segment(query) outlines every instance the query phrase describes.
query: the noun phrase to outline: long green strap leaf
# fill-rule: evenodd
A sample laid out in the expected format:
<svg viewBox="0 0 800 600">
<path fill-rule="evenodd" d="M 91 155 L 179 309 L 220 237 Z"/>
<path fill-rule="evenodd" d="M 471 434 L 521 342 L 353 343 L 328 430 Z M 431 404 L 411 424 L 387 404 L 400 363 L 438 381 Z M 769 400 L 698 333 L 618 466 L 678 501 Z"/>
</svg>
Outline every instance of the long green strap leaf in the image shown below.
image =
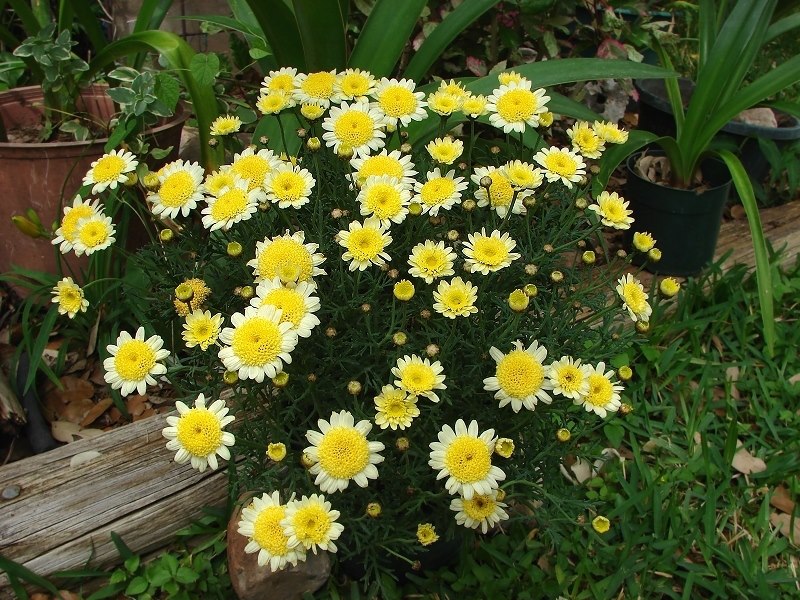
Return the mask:
<svg viewBox="0 0 800 600">
<path fill-rule="evenodd" d="M 699 16 L 698 53 L 698 70 L 702 69 L 706 61 L 711 48 L 716 40 L 717 29 L 716 18 L 714 7 L 714 0 L 700 0 Z M 666 64 L 662 62 L 666 67 Z"/>
<path fill-rule="evenodd" d="M 138 33 L 146 31 L 159 29 L 169 10 L 173 3 L 173 0 L 142 0 L 139 12 L 137 16 L 132 33 Z"/>
<path fill-rule="evenodd" d="M 420 82 L 435 62 L 458 35 L 462 33 L 466 28 L 488 10 L 497 4 L 500 0 L 472 0 L 468 2 L 463 2 L 442 21 L 430 34 L 415 53 L 404 72 L 403 76 Z"/>
<path fill-rule="evenodd" d="M 774 356 L 776 337 L 774 318 L 773 291 L 770 266 L 767 246 L 753 189 L 750 179 L 741 162 L 735 155 L 728 151 L 720 151 L 719 155 L 726 164 L 733 178 L 733 183 L 742 202 L 745 210 L 752 238 L 756 265 L 756 272 L 758 291 L 765 342 L 770 356 Z"/>
<path fill-rule="evenodd" d="M 16 16 L 21 22 L 27 36 L 33 36 L 37 34 L 41 28 L 37 19 L 27 2 L 23 0 L 8 0 Z"/>
<path fill-rule="evenodd" d="M 170 32 L 160 31 L 146 31 L 127 36 L 106 46 L 92 61 L 86 75 L 88 80 L 101 69 L 117 60 L 118 58 L 145 51 L 153 51 L 163 56 L 181 79 L 192 101 L 194 113 L 197 119 L 200 147 L 203 166 L 209 172 L 215 170 L 220 162 L 219 150 L 209 147 L 210 129 L 211 122 L 218 116 L 216 96 L 211 86 L 202 86 L 198 84 L 190 69 L 192 58 L 195 54 L 193 49 L 180 37 Z"/>
<path fill-rule="evenodd" d="M 359 36 L 348 62 L 348 67 L 356 67 L 367 70 L 377 77 L 389 77 L 394 69 L 427 1 L 423 0 L 377 0 Z"/>
<path fill-rule="evenodd" d="M 303 71 L 307 70 L 303 49 L 302 41 L 295 16 L 290 7 L 281 0 L 245 0 L 263 33 L 263 37 L 267 40 L 279 66 L 291 66 Z"/>
<path fill-rule="evenodd" d="M 56 587 L 48 580 L 32 571 L 23 565 L 19 563 L 7 558 L 0 554 L 0 569 L 10 576 L 14 578 L 42 588 L 59 598 L 62 596 Z"/>
<path fill-rule="evenodd" d="M 765 43 L 769 42 L 799 26 L 800 26 L 800 12 L 781 19 L 772 23 L 765 34 Z"/>
<path fill-rule="evenodd" d="M 624 144 L 614 145 L 606 149 L 600 160 L 600 170 L 592 182 L 592 190 L 594 195 L 600 194 L 606 187 L 611 175 L 618 166 L 632 154 L 648 144 L 659 140 L 658 136 L 649 132 L 637 130 L 631 130 L 628 135 L 628 139 Z"/>
<path fill-rule="evenodd" d="M 99 21 L 91 8 L 95 3 L 91 3 L 86 0 L 70 0 L 69 4 L 76 20 L 84 30 L 95 52 L 99 52 L 107 45 L 108 41 Z"/>
<path fill-rule="evenodd" d="M 343 68 L 346 63 L 346 40 L 345 29 L 346 25 L 343 17 L 339 0 L 293 0 L 294 11 L 298 29 L 303 47 L 307 70 L 311 72 Z"/>
<path fill-rule="evenodd" d="M 527 64 L 510 69 L 519 73 L 531 80 L 534 88 L 551 86 L 582 81 L 623 78 L 650 79 L 668 78 L 678 76 L 676 72 L 657 66 L 625 60 L 614 60 L 595 58 L 570 58 L 544 61 Z M 489 92 L 499 86 L 495 76 L 488 76 L 480 79 L 487 83 L 480 87 Z"/>
</svg>

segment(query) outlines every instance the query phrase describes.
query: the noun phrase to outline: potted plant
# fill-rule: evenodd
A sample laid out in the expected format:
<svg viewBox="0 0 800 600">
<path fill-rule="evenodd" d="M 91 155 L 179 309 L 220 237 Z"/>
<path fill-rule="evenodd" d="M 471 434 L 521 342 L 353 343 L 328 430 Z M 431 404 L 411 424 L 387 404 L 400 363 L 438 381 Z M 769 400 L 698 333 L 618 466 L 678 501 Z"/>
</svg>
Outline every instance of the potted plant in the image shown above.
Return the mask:
<svg viewBox="0 0 800 600">
<path fill-rule="evenodd" d="M 609 151 L 598 185 L 602 184 L 619 163 L 628 156 L 628 194 L 636 221 L 630 233 L 647 231 L 657 239 L 663 254 L 662 261 L 649 267 L 662 273 L 693 275 L 713 258 L 725 196 L 725 186 L 732 182 L 745 207 L 754 244 L 760 296 L 768 346 L 773 343 L 772 306 L 767 253 L 751 182 L 739 158 L 715 139 L 724 126 L 744 110 L 757 105 L 800 79 L 800 56 L 795 56 L 749 84 L 744 85 L 745 77 L 764 44 L 778 28 L 785 30 L 793 21 L 771 23 L 778 0 L 740 0 L 726 12 L 723 4 L 719 13 L 713 0 L 701 0 L 700 5 L 699 52 L 696 82 L 690 99 L 684 102 L 677 78 L 665 80 L 677 132 L 672 136 L 643 131 L 633 132 L 627 144 Z M 655 161 L 631 154 L 649 143 L 661 148 L 663 156 Z M 672 68 L 672 62 L 662 46 L 655 43 L 656 53 L 664 67 Z M 641 172 L 643 164 L 649 167 L 646 173 Z M 701 219 L 708 225 L 699 227 Z"/>
</svg>

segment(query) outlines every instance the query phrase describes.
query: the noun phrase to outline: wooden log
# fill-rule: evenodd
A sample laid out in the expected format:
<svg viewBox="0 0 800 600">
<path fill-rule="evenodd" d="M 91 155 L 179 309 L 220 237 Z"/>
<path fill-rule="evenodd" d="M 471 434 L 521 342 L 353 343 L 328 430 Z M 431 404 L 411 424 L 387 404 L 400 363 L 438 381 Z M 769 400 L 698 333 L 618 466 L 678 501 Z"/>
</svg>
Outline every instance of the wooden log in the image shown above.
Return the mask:
<svg viewBox="0 0 800 600">
<path fill-rule="evenodd" d="M 200 473 L 189 466 L 173 463 L 173 454 L 165 448 L 166 441 L 160 434 L 168 415 L 156 415 L 90 439 L 80 440 L 54 450 L 0 468 L 0 490 L 19 487 L 19 496 L 0 502 L 0 553 L 46 578 L 56 571 L 86 567 L 105 568 L 120 561 L 109 533 L 116 532 L 134 552 L 140 554 L 166 545 L 177 531 L 201 515 L 203 506 L 223 506 L 227 497 L 227 473 L 223 471 Z M 77 466 L 71 466 L 72 457 L 87 451 L 97 451 L 102 455 Z M 3 574 L 0 578 L 0 599 L 14 597 Z"/>
</svg>

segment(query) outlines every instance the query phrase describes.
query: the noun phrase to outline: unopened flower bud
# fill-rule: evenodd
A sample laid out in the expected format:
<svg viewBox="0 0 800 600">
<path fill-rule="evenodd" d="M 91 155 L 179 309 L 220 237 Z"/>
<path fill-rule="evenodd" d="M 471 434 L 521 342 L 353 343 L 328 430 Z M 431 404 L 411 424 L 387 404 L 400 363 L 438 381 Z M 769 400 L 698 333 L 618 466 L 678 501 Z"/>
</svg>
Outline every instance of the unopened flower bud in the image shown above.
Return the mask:
<svg viewBox="0 0 800 600">
<path fill-rule="evenodd" d="M 538 287 L 534 284 L 526 284 L 523 289 L 523 291 L 527 297 L 532 298 L 536 297 L 538 294 Z"/>
<path fill-rule="evenodd" d="M 409 154 L 411 153 L 413 149 L 412 145 L 406 142 L 407 143 L 403 143 L 400 147 L 400 151 L 404 154 Z"/>
<path fill-rule="evenodd" d="M 284 371 L 276 374 L 271 380 L 274 387 L 279 388 L 284 388 L 288 385 L 289 379 L 289 374 Z"/>
<path fill-rule="evenodd" d="M 645 333 L 649 331 L 650 327 L 649 323 L 650 322 L 638 320 L 640 321 L 637 321 L 635 326 L 637 331 L 641 333 Z"/>
<path fill-rule="evenodd" d="M 175 289 L 175 295 L 177 299 L 183 302 L 187 302 L 191 300 L 194 294 L 194 291 L 190 285 L 186 283 L 180 283 Z"/>
<path fill-rule="evenodd" d="M 511 292 L 508 298 L 508 303 L 511 309 L 515 312 L 524 312 L 528 307 L 530 302 L 529 297 L 522 289 L 516 289 Z"/>
<path fill-rule="evenodd" d="M 654 262 L 657 262 L 661 260 L 662 255 L 661 251 L 657 248 L 653 248 L 648 251 L 648 259 Z"/>
<path fill-rule="evenodd" d="M 338 157 L 343 160 L 349 160 L 353 158 L 354 152 L 352 147 L 348 145 L 343 145 L 339 147 L 337 153 Z"/>
<path fill-rule="evenodd" d="M 312 137 L 307 140 L 306 145 L 310 151 L 315 152 L 319 151 L 321 147 L 321 140 L 317 137 Z"/>
<path fill-rule="evenodd" d="M 501 148 L 499 146 L 495 145 L 490 148 L 490 152 L 495 155 L 499 154 L 501 152 Z"/>
<path fill-rule="evenodd" d="M 560 271 L 556 270 L 552 272 L 551 271 L 550 278 L 554 283 L 559 283 L 563 281 L 564 277 L 563 273 Z"/>
<path fill-rule="evenodd" d="M 428 344 L 425 349 L 426 355 L 431 358 L 434 357 L 439 354 L 441 348 L 437 345 L 432 343 L 433 344 Z"/>
<path fill-rule="evenodd" d="M 239 379 L 237 371 L 225 371 L 223 374 L 223 380 L 226 384 L 231 385 L 237 383 Z"/>
<path fill-rule="evenodd" d="M 470 212 L 474 210 L 476 208 L 477 204 L 474 199 L 467 199 L 462 203 L 462 207 L 465 211 Z"/>
<path fill-rule="evenodd" d="M 587 250 L 582 253 L 582 260 L 584 264 L 591 265 L 595 264 L 596 260 L 596 256 L 595 252 L 591 250 Z"/>
<path fill-rule="evenodd" d="M 509 438 L 499 438 L 495 443 L 494 452 L 500 456 L 504 458 L 510 458 L 514 452 L 515 446 L 514 442 Z"/>
<path fill-rule="evenodd" d="M 300 458 L 300 462 L 302 466 L 306 469 L 311 468 L 315 463 L 314 459 L 306 452 L 303 452 Z"/>
<path fill-rule="evenodd" d="M 174 239 L 174 234 L 173 230 L 167 228 L 160 230 L 159 234 L 159 238 L 162 242 L 167 243 Z"/>
<path fill-rule="evenodd" d="M 427 309 L 421 309 L 420 314 L 421 318 L 425 319 L 429 319 L 431 316 L 431 311 Z"/>
<path fill-rule="evenodd" d="M 399 278 L 399 272 L 397 269 L 391 268 L 387 273 L 388 276 L 392 279 L 397 279 L 398 276 Z"/>
<path fill-rule="evenodd" d="M 490 176 L 486 175 L 480 179 L 480 186 L 486 188 L 490 188 L 493 182 L 492 178 Z"/>
<path fill-rule="evenodd" d="M 362 386 L 360 382 L 354 380 L 350 380 L 347 385 L 347 389 L 348 393 L 355 396 L 359 394 L 362 390 Z"/>
<path fill-rule="evenodd" d="M 549 243 L 543 246 L 543 251 L 548 254 L 553 252 L 554 250 L 554 248 L 551 243 L 550 245 Z"/>
<path fill-rule="evenodd" d="M 659 284 L 659 290 L 662 295 L 667 298 L 674 297 L 680 291 L 681 285 L 679 281 L 672 277 L 668 277 L 661 280 Z"/>
<path fill-rule="evenodd" d="M 616 253 L 616 256 L 621 259 L 623 259 L 627 258 L 627 252 L 623 249 L 618 249 Z"/>
<path fill-rule="evenodd" d="M 226 251 L 229 256 L 234 258 L 239 256 L 242 254 L 243 248 L 239 242 L 233 241 L 227 244 Z"/>
<path fill-rule="evenodd" d="M 149 172 L 142 177 L 142 182 L 146 189 L 150 191 L 157 191 L 160 186 L 160 179 L 156 172 Z"/>
<path fill-rule="evenodd" d="M 41 227 L 26 217 L 21 215 L 15 215 L 10 218 L 19 231 L 28 236 L 35 239 L 41 237 L 42 233 L 43 233 Z"/>
<path fill-rule="evenodd" d="M 622 403 L 619 409 L 619 412 L 622 416 L 626 416 L 633 412 L 633 406 L 627 403 Z"/>
<path fill-rule="evenodd" d="M 331 214 L 332 218 L 337 219 L 341 218 L 343 216 L 343 212 L 342 209 L 338 208 L 334 208 L 331 210 Z"/>
<path fill-rule="evenodd" d="M 399 437 L 396 441 L 395 445 L 397 450 L 402 453 L 407 451 L 409 449 L 410 445 L 409 439 L 405 437 Z"/>
<path fill-rule="evenodd" d="M 505 498 L 506 497 L 506 493 L 505 491 L 501 489 L 497 489 L 496 492 L 496 499 L 498 502 L 502 502 Z"/>
<path fill-rule="evenodd" d="M 306 129 L 302 128 L 298 128 L 296 132 L 297 136 L 302 139 L 306 137 L 307 133 Z"/>
<path fill-rule="evenodd" d="M 363 303 L 361 306 L 361 311 L 364 313 L 369 313 L 371 310 L 371 305 L 368 303 Z"/>
<path fill-rule="evenodd" d="M 559 428 L 556 433 L 556 437 L 558 441 L 564 443 L 568 442 L 571 438 L 571 433 L 569 429 L 563 428 Z"/>
<path fill-rule="evenodd" d="M 422 205 L 417 202 L 413 202 L 408 205 L 409 214 L 413 216 L 418 216 L 422 214 Z"/>
<path fill-rule="evenodd" d="M 411 281 L 404 279 L 394 284 L 393 293 L 396 298 L 401 301 L 408 301 L 415 295 L 415 287 Z"/>
<path fill-rule="evenodd" d="M 630 366 L 624 365 L 619 368 L 617 373 L 621 381 L 627 381 L 631 379 L 633 375 L 633 372 Z"/>
<path fill-rule="evenodd" d="M 243 299 L 248 300 L 252 298 L 255 294 L 255 291 L 252 285 L 242 286 L 240 294 Z"/>
<path fill-rule="evenodd" d="M 123 183 L 126 187 L 130 187 L 135 186 L 138 182 L 138 176 L 135 171 L 126 174 L 126 178 Z"/>
<path fill-rule="evenodd" d="M 453 229 L 454 230 L 449 230 L 447 233 L 447 237 L 449 241 L 455 241 L 459 239 L 459 233 L 458 231 Z"/>
<path fill-rule="evenodd" d="M 406 344 L 408 340 L 407 335 L 403 332 L 396 332 L 392 337 L 393 343 L 398 346 L 402 346 Z"/>
<path fill-rule="evenodd" d="M 539 114 L 539 122 L 540 126 L 545 127 L 550 127 L 554 121 L 554 117 L 553 113 L 549 111 L 544 112 Z"/>
<path fill-rule="evenodd" d="M 537 274 L 538 272 L 538 268 L 536 265 L 532 264 L 529 263 L 524 266 L 524 270 L 526 274 L 532 276 Z"/>
<path fill-rule="evenodd" d="M 376 502 L 370 502 L 366 508 L 366 513 L 370 518 L 375 518 L 379 517 L 382 511 L 381 503 Z"/>
<path fill-rule="evenodd" d="M 325 335 L 330 338 L 336 337 L 337 335 L 337 330 L 333 327 L 327 327 L 325 331 Z"/>
<path fill-rule="evenodd" d="M 592 521 L 592 526 L 594 530 L 598 533 L 603 534 L 610 530 L 610 520 L 603 516 L 596 516 Z"/>
<path fill-rule="evenodd" d="M 532 208 L 536 205 L 537 201 L 534 195 L 528 195 L 524 197 L 522 201 L 523 205 L 527 208 Z"/>
<path fill-rule="evenodd" d="M 271 460 L 275 462 L 279 462 L 283 460 L 286 456 L 287 452 L 286 447 L 284 443 L 279 442 L 277 443 L 269 443 L 267 449 L 266 454 Z"/>
<path fill-rule="evenodd" d="M 265 146 L 267 145 L 269 141 L 269 137 L 265 135 L 259 137 L 259 142 L 263 145 L 261 146 Z"/>
<path fill-rule="evenodd" d="M 580 197 L 575 200 L 575 206 L 580 210 L 585 210 L 588 206 L 588 200 L 584 197 Z"/>
</svg>

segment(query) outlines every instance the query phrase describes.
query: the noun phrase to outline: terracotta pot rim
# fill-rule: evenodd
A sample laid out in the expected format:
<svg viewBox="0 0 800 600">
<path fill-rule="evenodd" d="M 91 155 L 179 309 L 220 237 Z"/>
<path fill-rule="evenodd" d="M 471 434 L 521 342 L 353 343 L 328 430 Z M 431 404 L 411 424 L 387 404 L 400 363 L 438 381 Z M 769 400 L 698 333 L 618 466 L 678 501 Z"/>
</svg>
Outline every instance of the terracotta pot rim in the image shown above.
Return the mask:
<svg viewBox="0 0 800 600">
<path fill-rule="evenodd" d="M 54 148 L 68 148 L 81 149 L 97 145 L 104 146 L 109 138 L 104 137 L 78 141 L 72 141 L 66 142 L 62 141 L 38 143 L 0 142 L 0 150 L 18 150 L 41 151 Z M 184 102 L 179 102 L 173 115 L 167 118 L 163 124 L 147 129 L 143 133 L 148 136 L 156 134 L 173 127 L 179 123 L 183 123 L 189 118 L 190 114 L 186 107 Z M 18 88 L 14 88 L 0 92 L 0 100 L 6 97 L 19 95 L 30 90 L 40 90 L 39 86 L 25 86 Z M 86 91 L 99 91 L 107 86 L 100 84 L 93 84 Z"/>
</svg>

